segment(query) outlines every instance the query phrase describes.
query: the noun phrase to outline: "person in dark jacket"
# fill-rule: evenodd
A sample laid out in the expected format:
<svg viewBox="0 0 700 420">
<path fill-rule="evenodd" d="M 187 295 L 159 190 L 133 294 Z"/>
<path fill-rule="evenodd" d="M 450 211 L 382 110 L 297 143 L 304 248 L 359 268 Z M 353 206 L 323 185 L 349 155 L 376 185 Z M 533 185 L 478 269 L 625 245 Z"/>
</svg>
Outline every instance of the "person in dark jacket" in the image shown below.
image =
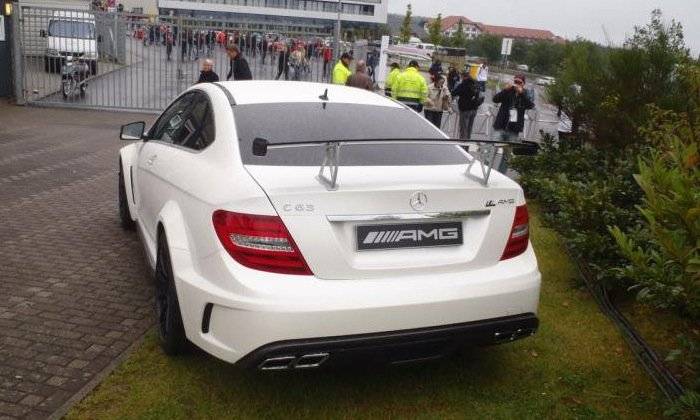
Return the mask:
<svg viewBox="0 0 700 420">
<path fill-rule="evenodd" d="M 265 60 L 268 53 L 269 44 L 267 36 L 263 36 L 261 44 L 261 46 L 262 64 L 265 64 Z"/>
<path fill-rule="evenodd" d="M 447 86 L 450 91 L 454 90 L 457 85 L 460 81 L 460 75 L 456 68 L 454 66 L 450 65 L 448 69 L 447 78 Z"/>
<path fill-rule="evenodd" d="M 289 64 L 288 66 L 290 56 L 289 49 L 287 45 L 283 45 L 282 49 L 279 53 L 278 62 L 278 73 L 275 80 L 279 80 L 279 79 L 284 72 L 285 80 L 288 80 L 289 76 Z"/>
<path fill-rule="evenodd" d="M 202 64 L 202 69 L 197 83 L 214 82 L 219 82 L 219 77 L 213 70 L 214 62 L 210 59 L 205 59 Z"/>
<path fill-rule="evenodd" d="M 440 60 L 435 58 L 432 60 L 434 60 L 429 69 L 429 73 L 432 79 L 432 80 L 436 80 L 439 76 L 439 75 L 443 73 L 442 64 Z"/>
<path fill-rule="evenodd" d="M 526 110 L 534 108 L 534 104 L 525 89 L 525 79 L 524 75 L 519 74 L 514 77 L 513 84 L 508 83 L 505 88 L 498 93 L 493 98 L 493 102 L 501 104 L 494 122 L 493 127 L 499 135 L 501 140 L 506 141 L 515 141 L 519 133 L 523 131 L 525 115 Z"/>
<path fill-rule="evenodd" d="M 462 71 L 462 80 L 451 92 L 452 97 L 459 97 L 458 102 L 460 135 L 460 139 L 467 140 L 471 139 L 472 131 L 475 118 L 479 107 L 483 102 L 483 97 L 481 97 L 478 86 L 467 71 Z"/>
<path fill-rule="evenodd" d="M 232 76 L 234 81 L 245 80 L 253 80 L 252 75 L 247 61 L 242 56 L 240 48 L 236 45 L 227 46 L 227 54 L 230 60 L 230 68 L 226 80 L 231 80 Z"/>
<path fill-rule="evenodd" d="M 530 97 L 525 90 L 525 77 L 521 74 L 517 74 L 514 78 L 514 84 L 508 83 L 505 88 L 493 97 L 493 103 L 501 103 L 493 125 L 498 140 L 509 142 L 517 141 L 519 133 L 524 130 L 525 111 L 534 108 L 534 104 Z M 503 153 L 498 170 L 504 174 L 508 168 L 509 150 L 506 148 Z"/>
</svg>

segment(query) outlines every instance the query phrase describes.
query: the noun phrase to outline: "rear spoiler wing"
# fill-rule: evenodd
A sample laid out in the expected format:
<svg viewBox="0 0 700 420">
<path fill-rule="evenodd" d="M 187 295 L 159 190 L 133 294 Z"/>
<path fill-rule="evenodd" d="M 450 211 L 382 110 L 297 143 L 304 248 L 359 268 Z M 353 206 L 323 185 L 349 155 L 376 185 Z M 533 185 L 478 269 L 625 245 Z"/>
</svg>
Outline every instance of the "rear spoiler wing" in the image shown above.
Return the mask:
<svg viewBox="0 0 700 420">
<path fill-rule="evenodd" d="M 471 145 L 476 145 L 477 149 L 468 156 L 468 165 L 465 175 L 469 178 L 477 181 L 487 187 L 493 164 L 499 148 L 512 148 L 514 154 L 523 155 L 529 155 L 536 154 L 539 146 L 536 142 L 526 141 L 507 142 L 494 140 L 429 139 L 379 139 L 357 140 L 305 141 L 280 143 L 271 143 L 267 140 L 262 138 L 254 138 L 252 150 L 254 156 L 263 157 L 271 150 L 292 148 L 321 146 L 325 148 L 325 156 L 316 178 L 322 184 L 330 191 L 338 190 L 338 171 L 340 164 L 340 150 L 342 146 L 367 145 L 414 144 L 425 145 L 453 145 L 467 148 Z M 475 163 L 479 164 L 481 176 L 472 174 L 471 170 Z M 325 174 L 328 168 L 328 175 Z"/>
</svg>

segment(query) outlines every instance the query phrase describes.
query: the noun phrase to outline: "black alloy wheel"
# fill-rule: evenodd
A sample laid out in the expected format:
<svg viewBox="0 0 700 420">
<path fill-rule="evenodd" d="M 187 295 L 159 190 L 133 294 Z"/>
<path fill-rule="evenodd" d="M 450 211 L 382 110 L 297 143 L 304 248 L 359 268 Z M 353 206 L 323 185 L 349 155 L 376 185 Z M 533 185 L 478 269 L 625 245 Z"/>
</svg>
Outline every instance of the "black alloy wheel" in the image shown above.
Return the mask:
<svg viewBox="0 0 700 420">
<path fill-rule="evenodd" d="M 157 326 L 160 345 L 166 354 L 172 356 L 183 353 L 186 348 L 187 341 L 183 325 L 175 286 L 167 240 L 164 231 L 160 233 L 158 244 L 155 279 L 155 308 L 157 320 Z"/>
</svg>

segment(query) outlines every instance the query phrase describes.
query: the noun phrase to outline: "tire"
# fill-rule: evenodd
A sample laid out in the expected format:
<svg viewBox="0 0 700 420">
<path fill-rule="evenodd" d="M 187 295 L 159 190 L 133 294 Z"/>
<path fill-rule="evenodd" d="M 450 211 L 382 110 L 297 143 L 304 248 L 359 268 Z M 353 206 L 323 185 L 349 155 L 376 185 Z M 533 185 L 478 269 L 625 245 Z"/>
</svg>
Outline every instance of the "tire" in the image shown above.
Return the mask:
<svg viewBox="0 0 700 420">
<path fill-rule="evenodd" d="M 119 162 L 118 187 L 118 192 L 119 214 L 121 225 L 124 230 L 132 231 L 135 230 L 135 223 L 132 219 L 128 205 L 128 199 L 127 197 L 121 159 Z"/>
<path fill-rule="evenodd" d="M 165 232 L 161 231 L 159 236 L 156 265 L 155 283 L 155 305 L 159 342 L 161 347 L 166 354 L 170 356 L 175 356 L 184 353 L 187 347 L 187 341 L 181 316 L 174 280 L 168 245 Z"/>
</svg>

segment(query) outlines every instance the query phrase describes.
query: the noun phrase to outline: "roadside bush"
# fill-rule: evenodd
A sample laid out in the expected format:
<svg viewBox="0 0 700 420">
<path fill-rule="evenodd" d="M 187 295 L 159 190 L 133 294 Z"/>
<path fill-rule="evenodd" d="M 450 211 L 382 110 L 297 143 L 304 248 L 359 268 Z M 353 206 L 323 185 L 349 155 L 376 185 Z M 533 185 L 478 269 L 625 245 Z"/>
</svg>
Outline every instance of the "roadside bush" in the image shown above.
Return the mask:
<svg viewBox="0 0 700 420">
<path fill-rule="evenodd" d="M 638 160 L 639 173 L 634 178 L 645 194 L 639 209 L 644 219 L 644 228 L 629 234 L 617 224 L 610 230 L 628 263 L 614 270 L 621 279 L 632 279 L 639 298 L 662 308 L 676 309 L 685 316 L 700 321 L 700 158 L 698 147 L 700 136 L 700 119 L 690 121 L 687 114 L 680 115 L 656 109 L 647 134 L 655 146 L 649 153 Z"/>
<path fill-rule="evenodd" d="M 548 91 L 551 101 L 558 105 L 582 127 L 577 140 L 558 143 L 546 136 L 539 156 L 514 159 L 513 166 L 521 175 L 521 182 L 527 193 L 541 201 L 547 222 L 558 230 L 579 259 L 589 264 L 599 281 L 610 289 L 634 291 L 639 300 L 657 307 L 673 310 L 696 325 L 700 325 L 700 108 L 700 65 L 689 59 L 680 24 L 663 24 L 660 11 L 654 11 L 650 25 L 638 27 L 623 49 L 606 49 L 584 41 L 578 41 L 567 46 L 563 67 L 556 84 Z M 673 351 L 668 360 L 683 364 L 689 392 L 668 411 L 669 416 L 700 417 L 700 332 L 692 329 L 680 338 L 678 349 Z"/>
<path fill-rule="evenodd" d="M 546 222 L 559 231 L 574 254 L 586 263 L 599 280 L 611 288 L 620 286 L 606 268 L 624 263 L 624 256 L 606 227 L 612 225 L 623 226 L 628 230 L 638 229 L 642 222 L 636 209 L 641 193 L 633 178 L 634 166 L 625 154 L 615 155 L 590 147 L 579 141 L 556 144 L 551 136 L 544 134 L 541 152 L 535 157 L 513 158 L 513 166 L 521 175 L 520 182 L 529 197 L 536 198 L 542 205 Z"/>
<path fill-rule="evenodd" d="M 638 207 L 644 221 L 641 229 L 631 232 L 616 226 L 610 229 L 628 263 L 610 270 L 625 282 L 631 281 L 639 299 L 657 307 L 675 310 L 698 325 L 700 321 L 700 66 L 692 65 L 679 69 L 679 83 L 690 95 L 685 112 L 664 111 L 652 106 L 650 112 L 652 116 L 647 128 L 641 131 L 653 148 L 639 159 L 636 181 L 644 193 L 642 204 Z M 684 333 L 679 338 L 679 348 L 671 352 L 666 361 L 681 364 L 692 375 L 689 392 L 672 407 L 667 414 L 700 417 L 700 344 L 697 330 Z"/>
</svg>

